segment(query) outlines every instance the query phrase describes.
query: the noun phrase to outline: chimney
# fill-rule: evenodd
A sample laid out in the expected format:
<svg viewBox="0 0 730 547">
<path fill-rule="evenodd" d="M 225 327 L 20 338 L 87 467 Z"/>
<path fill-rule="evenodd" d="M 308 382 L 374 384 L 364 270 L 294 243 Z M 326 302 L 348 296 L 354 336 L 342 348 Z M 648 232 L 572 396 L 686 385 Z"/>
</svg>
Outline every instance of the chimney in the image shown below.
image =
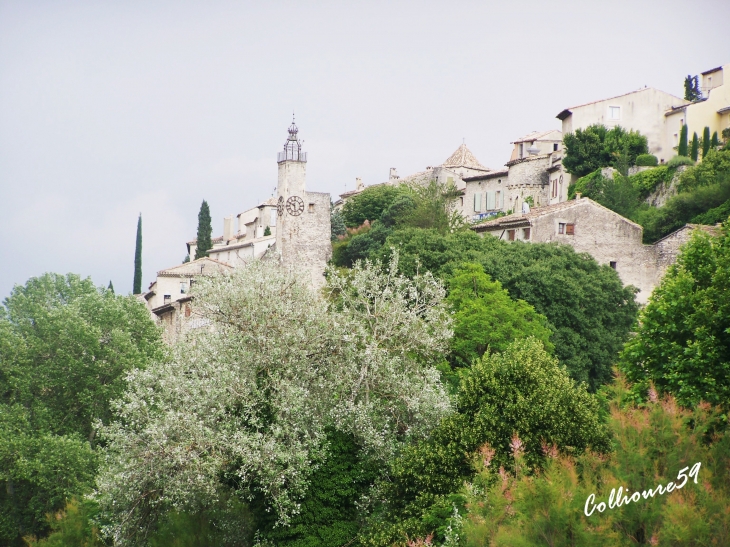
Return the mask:
<svg viewBox="0 0 730 547">
<path fill-rule="evenodd" d="M 575 197 L 576 200 L 580 200 L 582 195 L 580 192 L 576 192 Z"/>
<path fill-rule="evenodd" d="M 224 242 L 233 239 L 234 221 L 234 216 L 230 215 L 229 217 L 224 218 L 223 236 Z"/>
<path fill-rule="evenodd" d="M 397 169 L 395 168 L 390 168 L 389 181 L 392 182 L 399 179 L 399 177 L 397 173 Z"/>
</svg>

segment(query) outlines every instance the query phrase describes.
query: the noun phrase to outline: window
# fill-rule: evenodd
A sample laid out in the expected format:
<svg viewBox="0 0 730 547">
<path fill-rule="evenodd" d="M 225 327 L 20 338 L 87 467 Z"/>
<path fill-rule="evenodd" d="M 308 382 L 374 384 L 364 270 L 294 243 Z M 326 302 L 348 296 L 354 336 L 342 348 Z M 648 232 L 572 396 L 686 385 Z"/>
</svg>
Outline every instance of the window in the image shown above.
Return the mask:
<svg viewBox="0 0 730 547">
<path fill-rule="evenodd" d="M 519 145 L 519 156 L 521 159 L 524 155 L 524 145 L 525 144 L 521 143 Z"/>
<path fill-rule="evenodd" d="M 313 213 L 314 211 L 315 204 L 313 203 L 309 203 L 308 210 L 309 213 Z"/>
<path fill-rule="evenodd" d="M 530 228 L 523 228 L 523 239 L 525 240 L 529 240 L 530 238 Z"/>
<path fill-rule="evenodd" d="M 558 143 L 554 143 L 553 146 L 553 151 L 557 151 L 558 149 Z"/>
<path fill-rule="evenodd" d="M 180 292 L 181 294 L 185 294 L 187 291 L 187 283 L 184 281 L 183 280 L 180 284 Z"/>
<path fill-rule="evenodd" d="M 616 270 L 617 262 L 615 261 L 610 261 L 610 267 L 615 270 Z"/>
<path fill-rule="evenodd" d="M 610 106 L 609 109 L 609 119 L 612 120 L 619 120 L 620 118 L 620 107 L 616 106 Z"/>
<path fill-rule="evenodd" d="M 515 230 L 508 230 L 508 240 L 510 241 L 514 241 L 515 239 Z"/>
<path fill-rule="evenodd" d="M 566 224 L 565 227 L 565 231 L 566 235 L 574 235 L 574 224 Z"/>
<path fill-rule="evenodd" d="M 460 197 L 460 204 L 462 208 L 464 204 L 464 198 L 462 197 L 464 196 Z"/>
<path fill-rule="evenodd" d="M 564 223 L 559 223 L 558 226 L 558 234 L 565 234 L 565 228 L 566 224 Z"/>
<path fill-rule="evenodd" d="M 167 294 L 163 296 L 163 303 L 166 304 L 171 303 L 171 295 Z"/>
</svg>

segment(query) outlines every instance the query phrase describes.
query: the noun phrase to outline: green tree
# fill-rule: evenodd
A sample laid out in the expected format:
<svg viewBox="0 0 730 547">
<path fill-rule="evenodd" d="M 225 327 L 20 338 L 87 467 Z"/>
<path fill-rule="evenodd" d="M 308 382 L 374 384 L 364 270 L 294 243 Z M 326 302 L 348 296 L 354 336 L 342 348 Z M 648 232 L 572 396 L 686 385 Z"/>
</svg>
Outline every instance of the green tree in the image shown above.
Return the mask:
<svg viewBox="0 0 730 547">
<path fill-rule="evenodd" d="M 271 234 L 271 230 L 270 226 L 266 226 L 264 230 L 263 236 L 270 236 Z"/>
<path fill-rule="evenodd" d="M 702 155 L 703 159 L 706 157 L 710 149 L 711 145 L 710 128 L 706 126 L 703 131 L 702 146 Z"/>
<path fill-rule="evenodd" d="M 432 518 L 441 506 L 446 505 L 448 512 L 442 513 L 440 538 L 442 541 L 445 522 L 459 500 L 454 496 L 475 472 L 475 460 L 488 457 L 493 468 L 513 469 L 512 452 L 518 445 L 531 469 L 538 468 L 545 462 L 544 445 L 555 446 L 558 453 L 578 454 L 589 448 L 598 452 L 610 451 L 610 440 L 607 429 L 598 416 L 598 404 L 596 398 L 569 378 L 564 368 L 543 349 L 542 342 L 529 338 L 515 341 L 501 353 L 486 353 L 462 380 L 457 403 L 457 412 L 445 418 L 428 439 L 406 449 L 391 465 L 387 483 L 383 484 L 386 506 L 372 520 L 366 545 L 407 545 L 405 537 L 425 536 L 438 530 L 439 521 Z"/>
<path fill-rule="evenodd" d="M 107 290 L 112 291 L 110 292 L 114 293 L 114 289 L 112 281 L 110 279 L 108 286 L 107 285 Z"/>
<path fill-rule="evenodd" d="M 702 401 L 726 405 L 730 398 L 730 300 L 726 296 L 730 291 L 730 233 L 727 223 L 718 238 L 701 231 L 696 231 L 691 240 L 682 250 L 675 265 L 671 266 L 642 312 L 637 335 L 627 343 L 620 362 L 620 368 L 634 385 L 633 390 L 637 397 L 645 397 L 651 381 L 661 391 L 670 392 L 682 405 L 694 405 Z"/>
<path fill-rule="evenodd" d="M 565 157 L 562 163 L 568 172 L 578 176 L 584 176 L 602 167 L 622 167 L 634 165 L 637 157 L 648 152 L 647 138 L 636 131 L 627 131 L 619 126 L 609 129 L 602 125 L 591 125 L 584 129 L 579 129 L 564 136 Z"/>
<path fill-rule="evenodd" d="M 719 140 L 717 131 L 716 131 L 712 133 L 711 144 L 711 148 L 716 151 L 719 147 Z"/>
<path fill-rule="evenodd" d="M 689 157 L 688 140 L 688 129 L 686 124 L 683 124 L 680 130 L 680 135 L 678 147 L 678 156 Z"/>
<path fill-rule="evenodd" d="M 342 208 L 342 217 L 347 228 L 354 228 L 360 226 L 367 220 L 371 222 L 380 218 L 384 210 L 399 196 L 409 191 L 408 187 L 404 185 L 393 186 L 385 184 L 368 187 L 358 194 L 347 200 Z"/>
<path fill-rule="evenodd" d="M 330 217 L 331 225 L 331 240 L 336 241 L 340 236 L 344 236 L 347 232 L 344 220 L 341 211 L 334 208 L 334 204 L 330 203 L 331 219 Z"/>
<path fill-rule="evenodd" d="M 88 492 L 93 485 L 98 456 L 93 450 L 98 422 L 108 423 L 111 415 L 111 400 L 119 398 L 123 393 L 127 373 L 164 356 L 160 334 L 144 306 L 131 296 L 119 296 L 75 275 L 46 274 L 29 280 L 25 286 L 16 286 L 0 308 L 0 483 L 0 537 L 11 544 L 18 543 L 23 535 L 42 535 L 49 530 L 45 515 L 62 509 L 67 498 Z"/>
<path fill-rule="evenodd" d="M 702 98 L 702 94 L 699 85 L 699 81 L 698 76 L 694 76 L 688 75 L 684 81 L 684 96 L 685 100 L 694 102 Z"/>
<path fill-rule="evenodd" d="M 482 265 L 486 274 L 500 282 L 513 299 L 523 300 L 533 306 L 536 312 L 547 317 L 553 332 L 551 339 L 557 356 L 573 378 L 588 384 L 591 391 L 611 379 L 611 368 L 630 333 L 638 311 L 633 287 L 624 287 L 616 272 L 607 265 L 599 266 L 590 256 L 576 253 L 572 247 L 551 244 L 508 243 L 494 238 L 482 238 L 471 231 L 440 234 L 432 230 L 403 229 L 390 235 L 383 246 L 381 256 L 387 257 L 391 248 L 399 249 L 400 266 L 405 275 L 413 275 L 418 271 L 430 271 L 445 280 L 462 262 L 474 262 Z"/>
<path fill-rule="evenodd" d="M 546 318 L 536 313 L 533 307 L 521 300 L 512 300 L 498 281 L 491 281 L 484 271 L 481 265 L 468 263 L 460 266 L 448 280 L 449 292 L 447 299 L 454 313 L 454 336 L 451 343 L 452 362 L 458 366 L 469 366 L 487 351 L 498 352 L 504 351 L 513 340 L 532 336 L 540 340 L 547 349 L 552 352 L 553 347 L 549 340 L 552 334 Z"/>
<path fill-rule="evenodd" d="M 195 260 L 206 257 L 209 250 L 212 249 L 212 228 L 210 210 L 207 202 L 203 199 L 198 216 L 198 224 L 196 244 Z"/>
<path fill-rule="evenodd" d="M 699 141 L 698 136 L 696 132 L 694 132 L 691 144 L 690 155 L 691 159 L 696 162 L 699 156 Z"/>
<path fill-rule="evenodd" d="M 134 269 L 133 290 L 133 294 L 141 294 L 142 276 L 142 225 L 141 212 L 138 219 L 135 250 Z"/>
<path fill-rule="evenodd" d="M 102 432 L 108 445 L 106 464 L 97 482 L 102 510 L 112 524 L 104 531 L 131 544 L 141 544 L 170 510 L 193 513 L 214 504 L 221 495 L 261 496 L 279 524 L 289 524 L 311 484 L 312 462 L 324 460 L 327 454 L 327 432 L 330 428 L 350 436 L 380 469 L 403 445 L 424 437 L 452 407 L 435 366 L 441 360 L 451 335 L 449 315 L 443 303 L 444 289 L 429 273 L 409 279 L 397 274 L 397 258 L 386 267 L 362 262 L 345 276 L 329 270 L 327 289 L 333 300 L 325 301 L 294 273 L 267 261 L 255 261 L 229 275 L 202 278 L 195 286 L 196 309 L 216 328 L 196 330 L 174 348 L 174 358 L 130 375 L 130 386 L 118 408 L 120 419 Z M 146 494 L 164 489 L 163 500 Z"/>
</svg>

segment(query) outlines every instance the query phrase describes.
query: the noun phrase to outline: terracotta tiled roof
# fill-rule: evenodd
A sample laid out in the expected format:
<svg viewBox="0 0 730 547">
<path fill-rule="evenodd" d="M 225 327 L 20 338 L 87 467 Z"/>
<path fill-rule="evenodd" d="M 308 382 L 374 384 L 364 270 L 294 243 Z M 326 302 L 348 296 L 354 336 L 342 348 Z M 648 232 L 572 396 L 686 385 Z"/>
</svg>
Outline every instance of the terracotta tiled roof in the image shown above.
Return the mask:
<svg viewBox="0 0 730 547">
<path fill-rule="evenodd" d="M 216 243 L 223 242 L 223 237 L 222 235 L 211 239 L 211 243 Z M 197 244 L 197 238 L 186 243 L 189 245 Z"/>
<path fill-rule="evenodd" d="M 489 171 L 489 168 L 482 166 L 472 153 L 466 146 L 464 143 L 441 165 L 444 167 L 450 168 L 465 167 L 485 171 Z"/>
</svg>

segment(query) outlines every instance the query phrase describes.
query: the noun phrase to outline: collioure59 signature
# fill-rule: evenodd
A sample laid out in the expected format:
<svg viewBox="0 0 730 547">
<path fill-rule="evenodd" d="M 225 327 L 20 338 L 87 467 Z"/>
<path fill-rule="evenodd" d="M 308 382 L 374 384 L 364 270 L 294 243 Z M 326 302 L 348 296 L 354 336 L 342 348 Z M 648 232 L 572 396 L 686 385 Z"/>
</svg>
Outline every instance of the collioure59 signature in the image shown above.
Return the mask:
<svg viewBox="0 0 730 547">
<path fill-rule="evenodd" d="M 698 473 L 701 466 L 701 462 L 696 462 L 691 469 L 688 466 L 680 470 L 677 477 L 677 483 L 673 482 L 666 483 L 666 487 L 657 484 L 656 488 L 630 494 L 628 488 L 624 493 L 624 488 L 612 489 L 608 501 L 608 505 L 602 501 L 595 505 L 595 494 L 590 494 L 586 501 L 584 512 L 586 516 L 591 516 L 597 508 L 600 513 L 604 512 L 606 508 L 612 509 L 633 502 L 638 502 L 642 498 L 646 499 L 653 497 L 657 494 L 662 495 L 684 487 L 688 481 L 688 477 L 692 477 L 697 484 Z M 689 474 L 686 473 L 689 468 Z"/>
</svg>

